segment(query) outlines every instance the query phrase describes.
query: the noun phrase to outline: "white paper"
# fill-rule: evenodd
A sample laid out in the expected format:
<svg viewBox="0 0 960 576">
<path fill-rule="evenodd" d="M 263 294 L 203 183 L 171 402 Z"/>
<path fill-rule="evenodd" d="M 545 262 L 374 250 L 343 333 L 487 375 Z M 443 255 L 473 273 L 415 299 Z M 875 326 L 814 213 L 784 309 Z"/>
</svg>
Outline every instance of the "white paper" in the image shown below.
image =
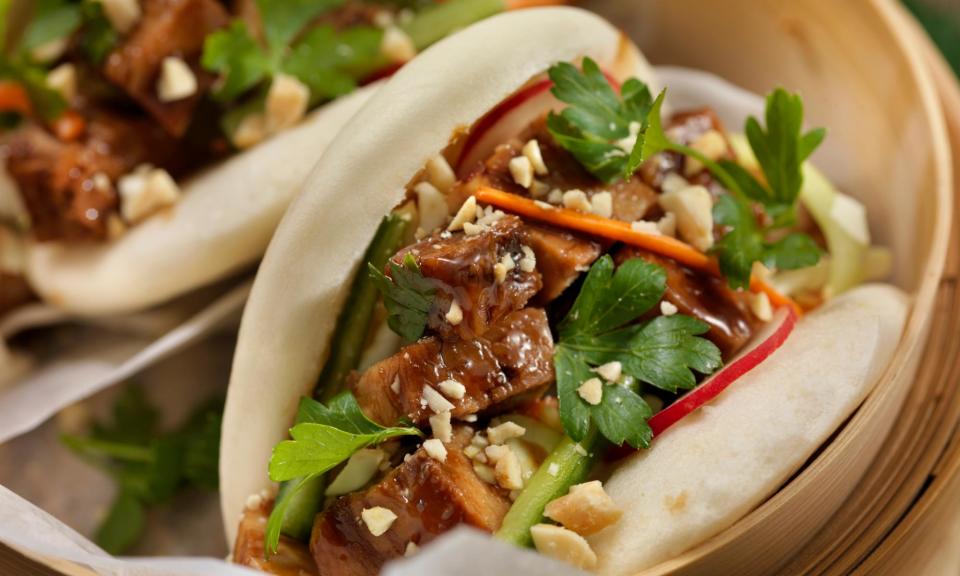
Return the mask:
<svg viewBox="0 0 960 576">
<path fill-rule="evenodd" d="M 104 328 L 94 331 L 92 337 L 66 353 L 41 366 L 14 384 L 0 391 L 0 444 L 5 442 L 38 426 L 61 410 L 104 389 L 122 382 L 148 367 L 199 340 L 213 331 L 237 322 L 250 289 L 251 281 L 245 281 L 181 323 L 158 337 L 151 337 L 148 327 L 159 328 L 169 322 L 170 318 L 141 316 L 139 320 L 126 323 L 128 329 L 112 331 Z M 111 320 L 114 326 L 119 326 L 120 320 Z M 56 318 L 56 313 L 51 313 L 49 318 Z M 128 330 L 131 325 L 140 329 Z"/>
</svg>

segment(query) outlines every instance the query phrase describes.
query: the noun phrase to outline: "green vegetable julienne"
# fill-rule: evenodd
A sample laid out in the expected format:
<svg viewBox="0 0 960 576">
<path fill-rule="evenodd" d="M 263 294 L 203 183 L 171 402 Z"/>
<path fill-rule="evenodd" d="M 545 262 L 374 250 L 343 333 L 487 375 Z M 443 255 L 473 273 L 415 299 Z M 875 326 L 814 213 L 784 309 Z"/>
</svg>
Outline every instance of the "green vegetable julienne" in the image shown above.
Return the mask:
<svg viewBox="0 0 960 576">
<path fill-rule="evenodd" d="M 600 403 L 592 406 L 579 396 L 578 389 L 586 380 L 597 377 L 593 369 L 608 362 L 620 361 L 624 374 L 638 381 L 669 391 L 692 388 L 697 382 L 693 372 L 709 374 L 721 365 L 720 352 L 711 342 L 698 336 L 706 332 L 707 326 L 695 319 L 680 315 L 663 316 L 638 324 L 633 323 L 659 302 L 665 289 L 666 277 L 662 268 L 639 259 L 627 260 L 615 272 L 612 258 L 607 254 L 592 266 L 574 305 L 559 326 L 559 337 L 554 359 L 561 416 L 566 433 L 576 441 L 583 440 L 594 424 L 605 438 L 618 445 L 625 442 L 636 448 L 647 446 L 653 435 L 646 421 L 653 413 L 637 391 L 622 383 L 605 383 Z"/>
<path fill-rule="evenodd" d="M 302 398 L 298 414 L 298 424 L 290 430 L 291 440 L 281 442 L 274 448 L 269 467 L 270 478 L 278 482 L 299 479 L 297 483 L 278 499 L 268 521 L 265 537 L 265 550 L 275 552 L 278 544 L 283 522 L 290 504 L 304 487 L 309 486 L 313 480 L 349 458 L 357 450 L 400 436 L 421 436 L 422 432 L 412 427 L 382 427 L 366 418 L 351 393 L 343 393 L 332 400 L 327 406 L 308 398 Z"/>
</svg>

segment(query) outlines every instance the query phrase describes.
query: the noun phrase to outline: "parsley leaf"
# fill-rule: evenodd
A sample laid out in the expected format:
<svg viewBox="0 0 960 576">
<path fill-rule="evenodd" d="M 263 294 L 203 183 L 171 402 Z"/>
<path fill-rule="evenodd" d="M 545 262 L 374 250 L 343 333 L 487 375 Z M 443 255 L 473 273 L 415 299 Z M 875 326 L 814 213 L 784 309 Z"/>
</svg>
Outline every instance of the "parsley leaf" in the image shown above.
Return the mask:
<svg viewBox="0 0 960 576">
<path fill-rule="evenodd" d="M 281 67 L 285 73 L 295 76 L 310 88 L 311 99 L 314 103 L 324 100 L 335 98 L 353 91 L 357 86 L 355 70 L 363 68 L 364 63 L 376 59 L 379 55 L 382 32 L 377 29 L 366 27 L 352 28 L 339 33 L 330 26 L 323 26 L 311 30 L 295 45 Z"/>
<path fill-rule="evenodd" d="M 631 173 L 656 154 L 667 151 L 676 152 L 699 160 L 731 193 L 720 197 L 713 209 L 714 221 L 728 229 L 714 247 L 723 274 L 733 288 L 745 288 L 749 286 L 753 263 L 759 262 L 776 269 L 792 269 L 815 265 L 819 260 L 821 251 L 811 237 L 796 232 L 772 243 L 767 241 L 770 232 L 793 223 L 796 203 L 802 183 L 802 164 L 823 140 L 825 131 L 817 129 L 802 135 L 803 106 L 799 97 L 779 88 L 767 97 L 766 130 L 753 117 L 747 121 L 746 130 L 752 149 L 765 160 L 761 166 L 769 186 L 763 183 L 738 163 L 726 160 L 715 162 L 696 150 L 670 141 L 662 127 L 661 110 L 666 90 L 660 93 L 651 107 L 648 116 L 631 152 L 627 170 Z M 753 203 L 761 205 L 772 222 L 769 226 L 762 226 L 755 215 Z"/>
<path fill-rule="evenodd" d="M 128 550 L 136 544 L 142 534 L 145 527 L 145 513 L 144 506 L 138 498 L 126 489 L 121 488 L 112 505 L 106 517 L 98 528 L 94 536 L 95 541 L 102 549 L 111 554 L 118 555 Z"/>
<path fill-rule="evenodd" d="M 32 19 L 24 31 L 21 43 L 23 50 L 31 50 L 52 41 L 67 37 L 75 31 L 81 23 L 81 5 L 67 0 L 37 0 Z"/>
<path fill-rule="evenodd" d="M 119 34 L 107 18 L 101 2 L 82 2 L 83 24 L 79 32 L 78 42 L 81 48 L 95 64 L 102 64 L 108 55 L 115 47 L 119 39 Z"/>
<path fill-rule="evenodd" d="M 222 80 L 213 94 L 218 101 L 231 101 L 265 79 L 270 71 L 270 61 L 256 41 L 249 33 L 245 24 L 238 20 L 227 28 L 216 31 L 206 38 L 201 63 L 205 69 L 222 74 Z"/>
<path fill-rule="evenodd" d="M 343 4 L 345 0 L 286 0 L 282 2 L 257 0 L 266 39 L 266 47 L 253 37 L 244 22 L 237 21 L 227 28 L 213 33 L 206 39 L 201 64 L 208 70 L 219 73 L 222 79 L 213 95 L 220 102 L 230 102 L 281 73 L 293 75 L 310 89 L 312 105 L 351 92 L 357 87 L 357 79 L 371 70 L 373 63 L 381 61 L 380 48 L 383 31 L 370 27 L 353 27 L 338 32 L 331 26 L 321 26 L 304 31 L 319 15 Z"/>
<path fill-rule="evenodd" d="M 307 25 L 321 14 L 344 4 L 346 0 L 256 0 L 257 9 L 262 21 L 267 43 L 273 53 L 283 51 Z"/>
<path fill-rule="evenodd" d="M 652 100 L 650 92 L 646 85 L 634 78 L 626 82 L 618 96 L 594 60 L 585 57 L 582 72 L 570 63 L 560 62 L 549 69 L 549 76 L 554 84 L 552 92 L 561 101 L 570 105 L 559 113 L 550 113 L 547 122 L 548 129 L 559 145 L 571 152 L 584 167 L 600 180 L 609 183 L 632 174 L 627 168 L 629 164 L 629 148 L 625 148 L 623 142 L 636 135 L 648 115 Z"/>
<path fill-rule="evenodd" d="M 158 413 L 146 400 L 140 388 L 130 386 L 125 389 L 115 402 L 110 420 L 94 424 L 88 436 L 63 435 L 60 441 L 79 456 L 113 476 L 119 486 L 117 498 L 95 535 L 97 544 L 113 554 L 123 553 L 137 542 L 142 531 L 145 507 L 167 503 L 183 486 L 194 486 L 215 490 L 218 485 L 217 473 L 222 402 L 218 400 L 198 409 L 180 430 L 160 432 Z"/>
<path fill-rule="evenodd" d="M 700 337 L 709 327 L 695 319 L 680 315 L 661 317 L 637 324 L 633 324 L 661 300 L 666 286 L 666 275 L 662 267 L 637 259 L 627 260 L 614 271 L 613 259 L 607 254 L 593 265 L 571 310 L 559 325 L 559 339 L 554 358 L 561 416 L 567 434 L 578 442 L 588 434 L 592 421 L 607 439 L 620 446 L 625 442 L 636 448 L 647 446 L 653 435 L 645 421 L 652 415 L 651 409 L 629 383 L 610 383 L 604 386 L 602 399 L 598 405 L 591 405 L 579 397 L 578 389 L 584 381 L 595 376 L 593 368 L 616 360 L 622 364 L 624 374 L 635 381 L 673 392 L 694 387 L 697 380 L 693 373 L 709 374 L 720 366 L 720 351 L 710 342 Z"/>
<path fill-rule="evenodd" d="M 302 397 L 298 411 L 297 424 L 290 430 L 291 440 L 280 442 L 274 449 L 269 465 L 269 475 L 272 480 L 279 482 L 297 479 L 297 483 L 277 500 L 269 518 L 265 535 L 265 548 L 269 551 L 276 551 L 284 518 L 291 503 L 299 492 L 317 478 L 349 458 L 358 450 L 400 436 L 423 436 L 415 427 L 383 427 L 371 421 L 364 415 L 352 394 L 344 393 L 334 398 L 327 406 L 310 398 Z"/>
<path fill-rule="evenodd" d="M 717 254 L 721 271 L 733 288 L 748 288 L 754 262 L 760 262 L 769 268 L 783 270 L 801 268 L 816 265 L 821 255 L 821 250 L 807 234 L 792 233 L 775 242 L 766 242 L 764 233 L 750 205 L 739 201 L 731 194 L 719 196 L 713 210 L 713 216 L 716 223 L 728 228 L 728 232 L 715 245 L 714 250 Z"/>
<path fill-rule="evenodd" d="M 301 400 L 299 417 L 303 419 L 290 430 L 291 440 L 281 442 L 274 448 L 269 467 L 269 475 L 272 480 L 280 482 L 313 474 L 322 474 L 347 459 L 356 451 L 367 446 L 375 445 L 394 437 L 421 434 L 418 429 L 411 427 L 383 427 L 371 421 L 364 415 L 352 394 L 344 393 L 335 398 L 327 408 L 315 400 L 307 398 Z"/>
<path fill-rule="evenodd" d="M 409 341 L 415 341 L 421 337 L 426 327 L 428 315 L 433 305 L 436 291 L 432 281 L 421 274 L 419 266 L 412 254 L 407 254 L 401 266 L 392 261 L 389 262 L 391 277 L 387 277 L 384 273 L 372 265 L 368 264 L 369 273 L 383 297 L 388 314 L 388 324 L 393 331 Z"/>
</svg>

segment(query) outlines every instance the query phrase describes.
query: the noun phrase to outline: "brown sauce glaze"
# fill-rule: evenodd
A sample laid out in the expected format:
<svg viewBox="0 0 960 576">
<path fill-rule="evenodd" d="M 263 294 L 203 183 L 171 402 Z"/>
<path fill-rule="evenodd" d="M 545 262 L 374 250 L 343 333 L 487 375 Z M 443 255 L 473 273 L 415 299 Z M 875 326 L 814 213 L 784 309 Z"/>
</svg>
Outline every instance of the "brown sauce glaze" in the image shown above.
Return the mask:
<svg viewBox="0 0 960 576">
<path fill-rule="evenodd" d="M 378 573 L 386 561 L 403 556 L 409 545 L 422 546 L 459 524 L 466 524 L 488 532 L 497 530 L 511 504 L 504 491 L 481 480 L 474 471 L 472 463 L 463 452 L 474 432 L 468 427 L 458 427 L 451 442 L 445 444 L 447 454 L 444 462 L 433 459 L 421 447 L 377 484 L 365 491 L 337 498 L 315 521 L 310 548 L 321 576 L 358 576 Z M 362 510 L 378 506 L 391 510 L 397 517 L 386 532 L 375 537 L 361 519 Z"/>
<path fill-rule="evenodd" d="M 401 418 L 407 418 L 417 425 L 424 425 L 433 413 L 425 401 L 423 394 L 424 386 L 436 387 L 442 381 L 451 379 L 463 384 L 466 390 L 463 399 L 447 398 L 454 406 L 451 414 L 456 418 L 480 412 L 514 398 L 542 392 L 554 379 L 552 362 L 553 342 L 545 313 L 542 309 L 529 308 L 510 314 L 489 330 L 485 336 L 477 339 L 445 341 L 435 337 L 429 337 L 405 347 L 395 355 L 369 368 L 351 388 L 366 416 L 383 425 L 393 425 Z"/>
<path fill-rule="evenodd" d="M 725 358 L 730 358 L 748 342 L 758 322 L 750 310 L 746 293 L 731 290 L 724 279 L 707 274 L 690 270 L 673 260 L 630 247 L 622 247 L 613 256 L 618 264 L 632 258 L 640 258 L 660 266 L 666 271 L 667 283 L 664 299 L 675 305 L 680 313 L 699 319 L 710 327 L 707 337 L 721 349 Z"/>
</svg>

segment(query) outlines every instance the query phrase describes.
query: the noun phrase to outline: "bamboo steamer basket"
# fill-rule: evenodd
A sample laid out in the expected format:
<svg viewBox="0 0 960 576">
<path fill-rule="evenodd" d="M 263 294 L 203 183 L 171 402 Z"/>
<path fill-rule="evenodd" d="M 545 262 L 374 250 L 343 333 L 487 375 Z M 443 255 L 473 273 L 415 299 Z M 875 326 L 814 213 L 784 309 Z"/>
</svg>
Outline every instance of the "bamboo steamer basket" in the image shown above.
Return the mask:
<svg viewBox="0 0 960 576">
<path fill-rule="evenodd" d="M 960 196 L 960 93 L 941 60 L 898 6 L 886 0 L 839 2 L 832 0 L 670 0 L 596 0 L 585 3 L 628 31 L 654 63 L 690 66 L 708 70 L 760 94 L 779 84 L 803 92 L 810 125 L 828 126 L 831 135 L 816 161 L 844 190 L 866 201 L 876 239 L 893 248 L 897 259 L 895 282 L 914 296 L 911 318 L 888 370 L 866 402 L 821 451 L 776 495 L 721 534 L 674 559 L 641 573 L 645 576 L 664 574 L 839 574 L 843 573 L 940 574 L 934 562 L 949 534 L 960 540 L 960 438 L 954 433 L 960 420 L 960 341 L 956 338 L 960 316 L 960 230 L 950 231 L 954 192 Z M 0 565 L 24 574 L 57 574 L 0 546 Z M 87 571 L 65 570 L 65 564 L 46 559 L 46 564 L 72 574 Z M 956 152 L 951 155 L 947 126 Z"/>
</svg>

